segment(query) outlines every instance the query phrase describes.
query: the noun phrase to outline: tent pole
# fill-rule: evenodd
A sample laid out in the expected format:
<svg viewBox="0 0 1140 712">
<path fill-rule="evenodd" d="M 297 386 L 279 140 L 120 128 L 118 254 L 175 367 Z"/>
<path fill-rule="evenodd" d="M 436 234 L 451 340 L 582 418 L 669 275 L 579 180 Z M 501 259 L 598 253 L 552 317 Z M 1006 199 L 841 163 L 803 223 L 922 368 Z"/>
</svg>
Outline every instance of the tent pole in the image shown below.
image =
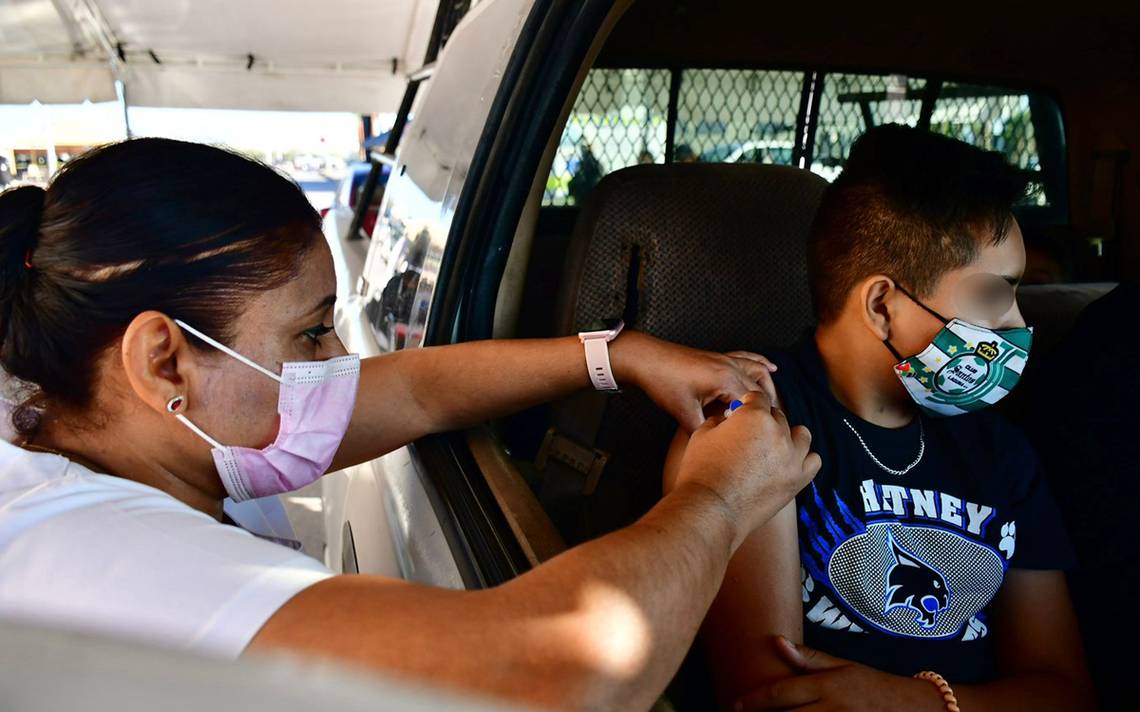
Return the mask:
<svg viewBox="0 0 1140 712">
<path fill-rule="evenodd" d="M 55 174 L 58 169 L 58 158 L 55 148 L 52 121 L 48 114 L 48 108 L 41 103 L 36 102 L 38 113 L 41 123 L 46 160 L 46 178 L 49 182 Z"/>
<path fill-rule="evenodd" d="M 116 94 L 122 107 L 123 114 L 124 130 L 125 138 L 129 139 L 133 137 L 131 130 L 129 118 L 129 107 L 127 99 L 127 93 L 126 84 L 120 79 L 115 79 Z"/>
</svg>

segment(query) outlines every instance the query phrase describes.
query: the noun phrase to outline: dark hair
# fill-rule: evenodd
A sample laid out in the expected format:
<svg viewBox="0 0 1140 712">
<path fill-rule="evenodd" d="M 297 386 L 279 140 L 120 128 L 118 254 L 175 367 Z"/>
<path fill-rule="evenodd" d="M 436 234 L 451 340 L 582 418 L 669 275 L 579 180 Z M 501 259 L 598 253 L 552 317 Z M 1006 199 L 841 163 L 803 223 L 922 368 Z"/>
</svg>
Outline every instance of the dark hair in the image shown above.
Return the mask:
<svg viewBox="0 0 1140 712">
<path fill-rule="evenodd" d="M 823 324 L 837 318 L 852 288 L 865 277 L 882 272 L 919 296 L 928 296 L 944 273 L 970 264 L 976 257 L 981 243 L 1000 244 L 1008 234 L 1012 206 L 1026 195 L 1030 181 L 1026 173 L 1010 166 L 999 153 L 985 151 L 956 140 L 919 129 L 891 124 L 870 129 L 854 145 L 842 174 L 826 189 L 811 231 L 808 262 L 809 279 L 817 319 Z"/>
<path fill-rule="evenodd" d="M 134 316 L 150 308 L 184 320 L 225 343 L 233 339 L 232 326 L 244 303 L 257 291 L 275 288 L 295 276 L 303 255 L 320 237 L 320 218 L 297 185 L 268 166 L 220 148 L 179 141 L 150 138 L 130 140 L 95 149 L 68 163 L 45 190 L 30 185 L 0 193 L 0 364 L 9 374 L 39 389 L 37 394 L 14 412 L 13 425 L 27 435 L 38 425 L 38 408 L 56 403 L 83 408 L 92 399 L 97 358 L 116 342 Z"/>
</svg>

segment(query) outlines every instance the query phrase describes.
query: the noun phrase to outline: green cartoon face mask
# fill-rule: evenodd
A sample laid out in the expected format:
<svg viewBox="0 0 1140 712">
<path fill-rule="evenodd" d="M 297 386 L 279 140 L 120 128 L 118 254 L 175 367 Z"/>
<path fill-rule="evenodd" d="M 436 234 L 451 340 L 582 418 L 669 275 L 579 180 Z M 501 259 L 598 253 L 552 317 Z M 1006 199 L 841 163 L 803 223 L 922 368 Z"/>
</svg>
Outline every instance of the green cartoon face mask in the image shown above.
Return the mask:
<svg viewBox="0 0 1140 712">
<path fill-rule="evenodd" d="M 899 362 L 893 368 L 910 396 L 925 413 L 938 416 L 950 416 L 976 411 L 996 403 L 1016 385 L 1027 361 L 1032 341 L 1032 327 L 996 330 L 968 323 L 959 319 L 948 320 L 922 303 L 904 289 L 898 287 L 904 294 L 944 324 L 929 346 L 916 356 L 904 359 L 888 341 L 883 342 Z"/>
</svg>

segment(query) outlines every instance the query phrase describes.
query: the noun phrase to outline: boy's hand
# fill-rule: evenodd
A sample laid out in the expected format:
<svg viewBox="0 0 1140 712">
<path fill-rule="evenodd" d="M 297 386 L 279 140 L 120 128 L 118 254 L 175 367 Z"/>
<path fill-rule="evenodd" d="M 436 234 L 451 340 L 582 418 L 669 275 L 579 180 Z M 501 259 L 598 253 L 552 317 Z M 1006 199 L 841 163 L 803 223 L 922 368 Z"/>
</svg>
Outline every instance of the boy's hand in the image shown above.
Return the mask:
<svg viewBox="0 0 1140 712">
<path fill-rule="evenodd" d="M 763 392 L 770 403 L 779 403 L 771 374 L 777 367 L 761 355 L 741 351 L 719 354 L 677 345 L 637 332 L 628 332 L 620 335 L 610 346 L 614 374 L 619 385 L 626 382 L 637 385 L 662 408 L 671 414 L 687 432 L 693 432 L 705 422 L 704 407 L 717 400 L 727 404 L 751 392 Z"/>
<path fill-rule="evenodd" d="M 945 710 L 945 704 L 937 688 L 927 681 L 890 674 L 853 662 L 837 658 L 780 637 L 774 640 L 780 655 L 799 675 L 765 685 L 737 702 L 735 708 L 739 712 L 771 710 L 807 709 L 820 711 L 915 712 Z"/>
</svg>

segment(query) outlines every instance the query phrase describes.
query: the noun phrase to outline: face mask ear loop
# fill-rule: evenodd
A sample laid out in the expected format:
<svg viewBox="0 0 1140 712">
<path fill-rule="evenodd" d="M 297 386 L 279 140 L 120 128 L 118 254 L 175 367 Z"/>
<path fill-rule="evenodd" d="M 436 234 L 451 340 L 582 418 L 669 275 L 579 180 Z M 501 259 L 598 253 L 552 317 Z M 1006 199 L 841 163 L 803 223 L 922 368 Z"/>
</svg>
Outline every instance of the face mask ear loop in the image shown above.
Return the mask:
<svg viewBox="0 0 1140 712">
<path fill-rule="evenodd" d="M 895 359 L 897 364 L 905 360 L 890 342 L 889 337 L 881 341 L 890 352 Z M 913 297 L 895 280 L 895 286 L 904 294 L 921 306 L 923 306 Z"/>
<path fill-rule="evenodd" d="M 246 357 L 233 350 L 216 340 L 195 329 L 179 319 L 174 319 L 175 323 L 198 338 L 217 349 L 280 383 L 284 383 L 280 375 L 275 373 Z"/>
<path fill-rule="evenodd" d="M 224 449 L 224 446 L 210 436 L 195 424 L 182 414 L 177 412 L 184 404 L 185 400 L 184 396 L 175 396 L 169 400 L 166 406 L 167 411 L 175 416 L 176 419 L 216 449 Z"/>
<path fill-rule="evenodd" d="M 214 439 L 197 426 L 185 416 L 177 413 L 175 416 L 180 422 L 191 430 L 215 449 L 224 449 L 223 445 Z"/>
<path fill-rule="evenodd" d="M 945 325 L 949 325 L 950 321 L 937 312 L 932 309 L 919 300 L 900 284 L 897 281 L 895 284 L 896 288 L 918 306 L 933 316 Z"/>
<path fill-rule="evenodd" d="M 899 364 L 905 360 L 901 355 L 890 342 L 889 339 L 884 339 L 882 342 L 891 353 L 896 360 Z"/>
</svg>

